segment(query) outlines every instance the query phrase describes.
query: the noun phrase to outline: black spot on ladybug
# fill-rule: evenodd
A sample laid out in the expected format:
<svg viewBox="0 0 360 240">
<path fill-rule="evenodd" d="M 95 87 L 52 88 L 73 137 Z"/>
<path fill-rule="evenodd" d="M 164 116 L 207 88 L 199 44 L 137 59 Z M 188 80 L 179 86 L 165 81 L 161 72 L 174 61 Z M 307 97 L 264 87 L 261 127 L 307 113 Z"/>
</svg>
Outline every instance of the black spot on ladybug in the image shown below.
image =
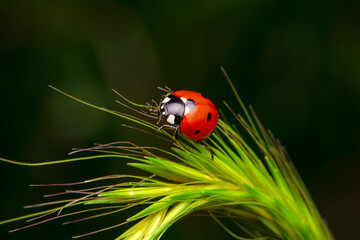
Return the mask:
<svg viewBox="0 0 360 240">
<path fill-rule="evenodd" d="M 210 113 L 208 113 L 207 118 L 208 123 L 211 119 L 212 115 L 211 113 Z"/>
<path fill-rule="evenodd" d="M 188 106 L 189 110 L 191 110 L 195 109 L 196 105 L 195 106 L 195 101 L 192 99 L 187 99 L 186 104 L 185 104 L 187 108 Z"/>
<path fill-rule="evenodd" d="M 196 135 L 199 134 L 200 130 L 196 130 L 195 133 Z"/>
</svg>

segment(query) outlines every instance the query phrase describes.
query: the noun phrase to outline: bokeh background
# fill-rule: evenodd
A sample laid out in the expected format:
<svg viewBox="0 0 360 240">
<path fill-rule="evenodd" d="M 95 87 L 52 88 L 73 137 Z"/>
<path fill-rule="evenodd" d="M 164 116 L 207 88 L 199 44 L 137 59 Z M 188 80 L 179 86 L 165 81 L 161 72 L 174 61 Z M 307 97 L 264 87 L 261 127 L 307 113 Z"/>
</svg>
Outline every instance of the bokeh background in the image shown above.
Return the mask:
<svg viewBox="0 0 360 240">
<path fill-rule="evenodd" d="M 122 107 L 114 102 L 118 97 L 110 90 L 114 88 L 136 102 L 143 103 L 159 98 L 162 93 L 157 87 L 166 85 L 173 89 L 189 89 L 201 92 L 211 98 L 218 107 L 224 110 L 223 99 L 236 110 L 240 109 L 220 69 L 222 65 L 231 77 L 245 103 L 252 105 L 265 126 L 271 129 L 286 147 L 322 214 L 337 239 L 360 239 L 359 222 L 360 143 L 359 139 L 360 81 L 360 1 L 232 1 L 228 0 L 186 1 L 33 1 L 0 1 L 0 156 L 18 161 L 35 162 L 64 159 L 73 147 L 88 147 L 95 143 L 105 143 L 127 140 L 143 145 L 160 145 L 164 144 L 150 136 L 121 126 L 126 121 L 77 103 L 50 89 L 48 83 L 73 95 L 101 106 L 122 111 Z M 21 206 L 48 201 L 42 195 L 61 191 L 61 188 L 30 188 L 29 183 L 58 183 L 73 182 L 112 174 L 135 173 L 122 160 L 99 160 L 33 168 L 0 163 L 0 220 L 22 215 L 32 210 L 23 210 Z M 124 221 L 125 217 L 119 214 L 103 220 L 63 226 L 59 220 L 9 235 L 8 230 L 22 226 L 23 222 L 0 226 L 0 239 L 69 239 L 73 236 Z M 232 239 L 208 217 L 189 217 L 172 226 L 163 239 Z M 125 228 L 118 228 L 85 239 L 115 239 Z"/>
</svg>

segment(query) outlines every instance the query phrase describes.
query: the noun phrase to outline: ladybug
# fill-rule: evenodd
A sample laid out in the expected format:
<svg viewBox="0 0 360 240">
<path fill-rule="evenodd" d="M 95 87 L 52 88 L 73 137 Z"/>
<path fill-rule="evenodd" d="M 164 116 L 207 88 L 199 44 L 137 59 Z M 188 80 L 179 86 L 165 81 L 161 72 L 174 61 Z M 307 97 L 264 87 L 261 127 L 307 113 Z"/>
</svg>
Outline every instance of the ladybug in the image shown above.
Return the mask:
<svg viewBox="0 0 360 240">
<path fill-rule="evenodd" d="M 165 127 L 176 128 L 175 135 L 179 129 L 186 137 L 199 142 L 203 141 L 211 135 L 217 124 L 218 120 L 218 111 L 214 104 L 207 98 L 200 93 L 188 90 L 180 90 L 178 91 L 172 92 L 162 97 L 159 108 L 160 117 L 166 120 L 169 125 L 164 125 L 157 130 L 160 131 Z"/>
</svg>

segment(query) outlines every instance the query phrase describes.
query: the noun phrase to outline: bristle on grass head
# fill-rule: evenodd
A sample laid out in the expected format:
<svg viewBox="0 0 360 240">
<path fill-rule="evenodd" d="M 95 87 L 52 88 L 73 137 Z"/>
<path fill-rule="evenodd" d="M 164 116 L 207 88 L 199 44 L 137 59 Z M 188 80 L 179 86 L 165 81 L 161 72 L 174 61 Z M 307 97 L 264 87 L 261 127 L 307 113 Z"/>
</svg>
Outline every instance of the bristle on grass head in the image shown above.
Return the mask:
<svg viewBox="0 0 360 240">
<path fill-rule="evenodd" d="M 135 126 L 125 125 L 129 127 L 173 143 L 171 150 L 153 146 L 139 146 L 124 140 L 108 144 L 100 144 L 87 148 L 76 148 L 69 154 L 93 153 L 92 157 L 81 157 L 42 163 L 24 163 L 1 158 L 0 161 L 29 166 L 38 166 L 102 158 L 120 158 L 130 160 L 128 165 L 144 171 L 145 176 L 117 175 L 102 177 L 78 183 L 38 185 L 43 187 L 60 186 L 71 188 L 56 194 L 51 194 L 46 197 L 70 196 L 64 200 L 55 200 L 50 202 L 29 206 L 33 208 L 41 206 L 54 206 L 47 210 L 0 222 L 0 224 L 27 219 L 29 224 L 15 231 L 34 226 L 49 221 L 66 218 L 65 224 L 88 221 L 116 214 L 123 217 L 125 210 L 135 207 L 143 207 L 139 212 L 107 227 L 76 236 L 78 238 L 116 228 L 125 224 L 132 224 L 127 231 L 120 233 L 118 239 L 159 239 L 170 226 L 189 214 L 205 213 L 221 225 L 224 230 L 236 239 L 299 239 L 304 240 L 333 239 L 328 228 L 322 219 L 302 181 L 281 144 L 269 131 L 264 128 L 252 109 L 248 110 L 242 102 L 226 72 L 222 69 L 244 113 L 239 114 L 225 103 L 235 124 L 224 117 L 220 119 L 214 132 L 204 143 L 211 148 L 212 153 L 195 141 L 182 137 L 174 143 L 171 134 L 165 130 L 157 133 L 156 117 L 149 111 L 154 106 L 134 103 L 115 91 L 122 101 L 118 101 L 122 107 L 132 110 L 133 114 L 129 114 L 111 110 L 88 103 L 52 87 L 55 90 L 79 102 L 130 121 Z M 223 218 L 230 219 L 233 223 L 232 229 L 224 224 Z M 97 187 L 87 187 L 86 184 L 97 182 Z M 249 136 L 253 143 L 245 141 L 243 135 Z M 106 183 L 106 181 L 115 181 L 115 183 Z M 171 91 L 168 87 L 164 91 Z M 82 210 L 77 209 L 82 206 Z"/>
</svg>

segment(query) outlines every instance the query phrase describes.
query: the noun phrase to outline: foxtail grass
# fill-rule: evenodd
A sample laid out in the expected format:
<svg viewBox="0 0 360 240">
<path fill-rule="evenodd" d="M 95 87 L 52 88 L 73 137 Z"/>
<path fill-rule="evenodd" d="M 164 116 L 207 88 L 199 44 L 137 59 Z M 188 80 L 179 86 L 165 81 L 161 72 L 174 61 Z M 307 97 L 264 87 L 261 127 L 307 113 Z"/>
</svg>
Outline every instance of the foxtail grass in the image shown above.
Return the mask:
<svg viewBox="0 0 360 240">
<path fill-rule="evenodd" d="M 54 184 L 68 186 L 86 185 L 91 182 L 98 182 L 98 187 L 87 188 L 58 194 L 76 193 L 80 197 L 30 206 L 55 206 L 47 210 L 16 218 L 2 221 L 0 224 L 26 219 L 32 220 L 30 224 L 13 231 L 22 229 L 60 218 L 70 218 L 65 224 L 87 220 L 112 214 L 121 214 L 124 210 L 135 207 L 141 207 L 140 211 L 126 220 L 103 229 L 93 229 L 88 233 L 76 236 L 75 238 L 86 236 L 127 224 L 129 228 L 115 239 L 144 239 L 160 239 L 166 230 L 179 220 L 188 215 L 201 212 L 213 218 L 227 232 L 236 239 L 261 239 L 324 240 L 334 239 L 319 213 L 299 175 L 282 145 L 260 122 L 253 110 L 245 107 L 230 80 L 228 79 L 242 110 L 242 114 L 237 113 L 225 103 L 226 108 L 234 120 L 234 124 L 230 124 L 225 117 L 220 118 L 216 129 L 205 143 L 207 147 L 186 138 L 181 138 L 174 142 L 171 132 L 164 131 L 157 133 L 156 117 L 149 114 L 149 105 L 136 104 L 121 96 L 123 106 L 133 110 L 133 114 L 127 114 L 96 106 L 69 95 L 53 87 L 57 91 L 79 102 L 125 119 L 135 124 L 131 127 L 173 143 L 173 148 L 166 149 L 155 146 L 141 146 L 125 141 L 99 145 L 85 149 L 76 149 L 73 153 L 88 151 L 93 152 L 92 156 L 40 163 L 30 163 L 18 162 L 1 158 L 1 161 L 30 166 L 37 166 L 100 158 L 122 158 L 128 160 L 129 166 L 143 170 L 145 176 L 135 176 L 126 174 L 107 176 L 71 184 Z M 101 186 L 101 182 L 109 179 L 117 180 L 117 184 Z M 70 210 L 79 205 L 83 207 L 82 210 Z M 232 222 L 232 227 L 228 226 L 224 218 Z M 86 213 L 86 217 L 78 217 Z"/>
</svg>

